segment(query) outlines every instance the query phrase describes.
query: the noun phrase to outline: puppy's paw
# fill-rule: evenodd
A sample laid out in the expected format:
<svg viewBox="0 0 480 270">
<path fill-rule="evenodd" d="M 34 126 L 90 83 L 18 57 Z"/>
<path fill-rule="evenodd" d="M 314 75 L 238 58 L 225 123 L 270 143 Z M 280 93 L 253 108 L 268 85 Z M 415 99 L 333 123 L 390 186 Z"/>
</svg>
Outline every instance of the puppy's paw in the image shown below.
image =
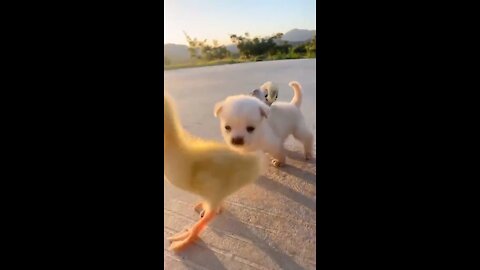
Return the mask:
<svg viewBox="0 0 480 270">
<path fill-rule="evenodd" d="M 271 162 L 273 166 L 278 167 L 276 168 L 281 167 L 283 166 L 283 163 L 276 159 L 273 159 Z"/>
</svg>

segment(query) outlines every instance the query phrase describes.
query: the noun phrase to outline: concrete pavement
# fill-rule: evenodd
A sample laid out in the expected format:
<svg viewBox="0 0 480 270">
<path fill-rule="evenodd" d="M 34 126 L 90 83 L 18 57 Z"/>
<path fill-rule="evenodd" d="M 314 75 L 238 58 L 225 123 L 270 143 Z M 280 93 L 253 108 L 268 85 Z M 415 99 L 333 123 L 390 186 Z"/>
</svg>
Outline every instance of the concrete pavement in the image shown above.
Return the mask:
<svg viewBox="0 0 480 270">
<path fill-rule="evenodd" d="M 316 263 L 316 163 L 315 159 L 307 163 L 303 158 L 302 145 L 290 137 L 286 144 L 289 154 L 286 167 L 278 169 L 270 167 L 266 173 L 252 185 L 246 187 L 226 200 L 224 210 L 202 234 L 199 240 L 186 250 L 178 254 L 168 251 L 169 243 L 167 237 L 195 223 L 199 217 L 193 209 L 194 204 L 200 201 L 199 197 L 173 187 L 168 182 L 164 181 L 164 249 L 165 269 L 316 269 Z M 194 135 L 215 140 L 222 141 L 218 121 L 213 115 L 214 104 L 230 95 L 247 93 L 269 79 L 278 83 L 280 90 L 278 100 L 289 101 L 294 94 L 288 85 L 288 81 L 297 80 L 302 84 L 304 96 L 301 108 L 310 127 L 316 132 L 315 98 L 316 94 L 316 66 L 315 59 L 302 59 L 240 64 L 164 71 L 165 90 L 175 99 L 183 126 Z"/>
</svg>

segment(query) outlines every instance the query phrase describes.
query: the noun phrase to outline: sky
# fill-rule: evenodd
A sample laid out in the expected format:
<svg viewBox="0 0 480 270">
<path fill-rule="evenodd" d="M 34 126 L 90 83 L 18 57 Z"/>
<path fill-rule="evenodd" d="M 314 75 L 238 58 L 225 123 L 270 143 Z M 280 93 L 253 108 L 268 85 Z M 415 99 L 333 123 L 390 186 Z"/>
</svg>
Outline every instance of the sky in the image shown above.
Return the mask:
<svg viewBox="0 0 480 270">
<path fill-rule="evenodd" d="M 284 33 L 295 28 L 299 29 L 316 30 L 316 0 L 164 0 L 164 43 L 187 44 L 183 31 L 191 37 L 201 40 L 207 39 L 211 42 L 214 38 L 222 44 L 230 44 L 230 34 L 243 35 L 246 31 L 252 36 L 267 36 L 277 33 Z"/>
</svg>

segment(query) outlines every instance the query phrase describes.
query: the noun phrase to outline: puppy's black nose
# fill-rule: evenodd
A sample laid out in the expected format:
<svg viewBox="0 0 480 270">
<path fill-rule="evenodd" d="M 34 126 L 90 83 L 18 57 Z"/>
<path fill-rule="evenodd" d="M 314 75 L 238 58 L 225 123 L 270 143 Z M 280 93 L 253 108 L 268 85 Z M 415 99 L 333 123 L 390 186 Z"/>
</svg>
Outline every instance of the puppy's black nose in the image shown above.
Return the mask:
<svg viewBox="0 0 480 270">
<path fill-rule="evenodd" d="M 231 141 L 233 145 L 243 145 L 244 143 L 244 141 L 242 137 L 235 137 L 234 139 L 233 137 Z"/>
</svg>

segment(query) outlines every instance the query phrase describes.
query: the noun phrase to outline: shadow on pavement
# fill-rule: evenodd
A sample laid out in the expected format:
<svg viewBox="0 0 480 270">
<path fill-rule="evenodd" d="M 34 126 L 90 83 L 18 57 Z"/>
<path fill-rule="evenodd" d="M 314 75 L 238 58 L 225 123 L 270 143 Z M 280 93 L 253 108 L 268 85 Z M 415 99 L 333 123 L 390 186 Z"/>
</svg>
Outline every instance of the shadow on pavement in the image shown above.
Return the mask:
<svg viewBox="0 0 480 270">
<path fill-rule="evenodd" d="M 300 152 L 294 151 L 287 149 L 285 149 L 285 150 L 287 157 L 287 158 L 294 159 L 294 160 L 306 163 L 312 164 L 316 164 L 316 157 L 313 158 L 309 160 L 306 160 L 302 151 L 300 154 Z M 287 162 L 288 164 L 288 161 Z"/>
<path fill-rule="evenodd" d="M 306 181 L 316 186 L 316 175 L 311 173 L 312 172 L 307 171 L 291 165 L 287 163 L 285 166 L 278 168 L 282 171 L 294 176 L 298 178 Z"/>
<path fill-rule="evenodd" d="M 297 191 L 294 190 L 276 181 L 265 176 L 262 176 L 254 183 L 267 190 L 277 192 L 294 201 L 309 208 L 313 211 L 316 211 L 316 204 L 314 200 Z M 312 180 L 315 181 L 315 179 Z"/>
<path fill-rule="evenodd" d="M 219 259 L 218 259 L 216 254 L 209 248 L 208 249 L 208 244 L 203 241 L 200 235 L 200 238 L 196 239 L 194 244 L 189 247 L 185 250 L 179 253 L 178 252 L 178 256 L 182 257 L 182 261 L 187 268 L 192 267 L 188 264 L 194 263 L 196 265 L 201 266 L 208 269 L 217 270 L 225 270 L 227 269 Z M 187 265 L 184 260 L 188 261 Z"/>
<path fill-rule="evenodd" d="M 247 227 L 244 223 L 240 222 L 237 217 L 230 212 L 226 209 L 225 209 L 215 223 L 215 227 L 230 234 L 236 235 L 249 240 L 256 246 L 259 248 L 276 263 L 279 268 L 284 269 L 305 269 L 299 265 L 287 254 L 281 251 L 273 242 L 267 243 L 264 237 L 261 232 L 255 232 Z M 231 253 L 235 254 L 234 249 Z"/>
</svg>

